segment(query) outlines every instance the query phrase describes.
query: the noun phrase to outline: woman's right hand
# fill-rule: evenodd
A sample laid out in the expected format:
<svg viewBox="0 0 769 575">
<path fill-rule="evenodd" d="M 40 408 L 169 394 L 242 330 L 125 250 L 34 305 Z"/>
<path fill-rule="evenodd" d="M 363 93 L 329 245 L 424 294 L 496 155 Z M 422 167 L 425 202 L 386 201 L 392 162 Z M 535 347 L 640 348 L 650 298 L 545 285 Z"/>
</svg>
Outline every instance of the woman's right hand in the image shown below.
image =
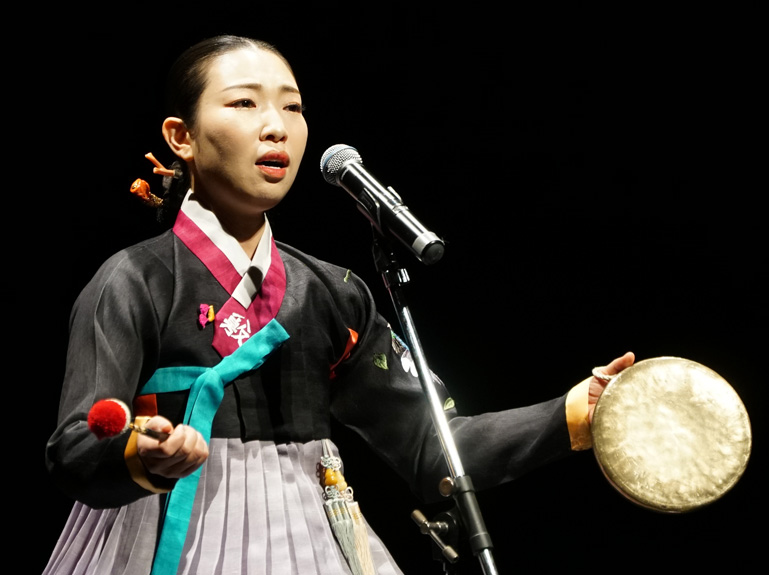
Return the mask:
<svg viewBox="0 0 769 575">
<path fill-rule="evenodd" d="M 137 448 L 138 454 L 148 472 L 157 475 L 168 478 L 177 479 L 185 477 L 196 471 L 205 461 L 209 455 L 208 446 L 201 433 L 188 425 L 178 424 L 175 429 L 170 421 L 160 416 L 154 416 L 148 420 L 145 427 L 170 434 L 163 442 L 144 434 L 139 434 L 137 438 Z"/>
</svg>

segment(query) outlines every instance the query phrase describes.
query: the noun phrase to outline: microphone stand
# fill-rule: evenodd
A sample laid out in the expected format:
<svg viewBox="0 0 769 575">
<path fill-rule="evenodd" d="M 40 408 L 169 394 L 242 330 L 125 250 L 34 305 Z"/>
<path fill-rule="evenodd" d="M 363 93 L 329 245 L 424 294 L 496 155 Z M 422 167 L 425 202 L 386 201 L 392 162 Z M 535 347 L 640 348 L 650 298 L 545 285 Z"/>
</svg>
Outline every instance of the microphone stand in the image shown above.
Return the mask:
<svg viewBox="0 0 769 575">
<path fill-rule="evenodd" d="M 468 532 L 470 547 L 474 554 L 478 557 L 485 575 L 497 575 L 497 571 L 492 554 L 492 543 L 484 523 L 476 497 L 472 480 L 465 473 L 444 412 L 442 403 L 423 352 L 402 288 L 409 280 L 407 272 L 398 263 L 390 244 L 376 226 L 372 224 L 374 235 L 372 250 L 376 267 L 382 276 L 386 287 L 389 292 L 407 342 L 417 369 L 420 382 L 429 402 L 432 418 L 447 462 L 451 477 L 441 481 L 440 491 L 445 497 L 452 496 L 460 512 L 462 522 Z M 422 524 L 422 532 L 431 535 L 441 549 L 445 558 L 450 562 L 456 561 L 458 556 L 450 547 L 443 545 L 433 527 L 439 523 L 422 521 L 423 517 L 417 510 L 412 516 L 416 522 Z M 454 522 L 439 522 L 443 527 Z"/>
</svg>

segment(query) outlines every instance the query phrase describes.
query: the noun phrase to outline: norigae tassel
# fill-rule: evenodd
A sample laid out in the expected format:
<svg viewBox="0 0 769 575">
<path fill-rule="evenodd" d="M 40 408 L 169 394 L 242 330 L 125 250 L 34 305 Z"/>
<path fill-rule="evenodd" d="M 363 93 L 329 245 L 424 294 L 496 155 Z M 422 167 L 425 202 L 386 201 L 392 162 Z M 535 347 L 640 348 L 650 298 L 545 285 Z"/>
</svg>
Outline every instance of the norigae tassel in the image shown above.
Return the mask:
<svg viewBox="0 0 769 575">
<path fill-rule="evenodd" d="M 369 544 L 367 527 L 358 503 L 354 501 L 352 488 L 347 484 L 341 472 L 341 458 L 332 456 L 327 440 L 323 440 L 323 453 L 320 466 L 321 480 L 324 487 L 324 508 L 335 536 L 354 575 L 376 575 L 376 571 L 373 565 Z"/>
</svg>

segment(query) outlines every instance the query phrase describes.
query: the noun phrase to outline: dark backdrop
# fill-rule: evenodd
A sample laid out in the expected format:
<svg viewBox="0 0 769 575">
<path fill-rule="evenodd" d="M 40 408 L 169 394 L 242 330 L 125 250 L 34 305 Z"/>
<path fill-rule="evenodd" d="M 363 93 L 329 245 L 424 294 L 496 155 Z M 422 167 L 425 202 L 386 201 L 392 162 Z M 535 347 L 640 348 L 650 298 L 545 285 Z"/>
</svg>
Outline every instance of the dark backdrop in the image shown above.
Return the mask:
<svg viewBox="0 0 769 575">
<path fill-rule="evenodd" d="M 758 555 L 756 527 L 765 520 L 765 472 L 766 242 L 758 136 L 765 134 L 759 107 L 759 37 L 751 9 L 712 10 L 665 6 L 498 9 L 484 3 L 436 8 L 369 3 L 363 8 L 332 2 L 319 7 L 239 5 L 216 10 L 192 2 L 182 17 L 161 5 L 113 4 L 106 13 L 67 10 L 45 16 L 64 23 L 42 32 L 28 17 L 9 22 L 25 45 L 18 91 L 7 91 L 25 123 L 25 207 L 35 218 L 18 267 L 46 324 L 33 329 L 45 342 L 42 361 L 36 346 L 34 389 L 42 398 L 29 467 L 36 482 L 33 524 L 19 533 L 36 541 L 33 572 L 41 571 L 72 504 L 49 483 L 43 465 L 43 445 L 55 425 L 69 310 L 78 292 L 108 254 L 157 232 L 151 213 L 127 192 L 138 176 L 160 186 L 143 154 L 152 152 L 167 165 L 172 159 L 160 135 L 162 85 L 165 71 L 178 51 L 206 36 L 229 31 L 273 41 L 292 62 L 304 95 L 310 134 L 304 165 L 291 194 L 271 215 L 276 237 L 366 277 L 384 313 L 395 322 L 392 305 L 370 257 L 371 228 L 343 190 L 324 183 L 317 166 L 325 149 L 339 142 L 357 147 L 368 169 L 399 192 L 414 213 L 447 241 L 445 258 L 429 268 L 403 253 L 401 262 L 412 277 L 406 295 L 431 368 L 441 374 L 464 414 L 513 407 L 560 395 L 598 366 L 631 349 L 639 359 L 670 355 L 696 360 L 719 372 L 738 392 L 752 419 L 754 443 L 750 464 L 739 484 L 716 503 L 685 515 L 660 514 L 639 508 L 620 496 L 604 479 L 591 453 L 582 453 L 478 496 L 501 573 L 564 570 L 571 561 L 601 573 L 630 566 L 694 570 L 718 567 L 744 572 Z M 390 544 L 408 574 L 442 572 L 409 514 L 418 505 L 404 486 L 354 439 L 347 439 L 347 476 L 372 524 Z M 465 552 L 461 573 L 479 573 L 478 562 Z M 444 507 L 422 508 L 428 516 Z"/>
</svg>

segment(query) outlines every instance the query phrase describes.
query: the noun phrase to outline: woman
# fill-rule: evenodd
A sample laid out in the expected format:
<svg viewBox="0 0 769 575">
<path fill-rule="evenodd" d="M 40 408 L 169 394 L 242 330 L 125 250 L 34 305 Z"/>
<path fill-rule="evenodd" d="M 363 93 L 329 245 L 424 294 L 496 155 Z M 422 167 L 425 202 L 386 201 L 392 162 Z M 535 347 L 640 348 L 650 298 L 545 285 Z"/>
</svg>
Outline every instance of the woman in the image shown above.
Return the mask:
<svg viewBox="0 0 769 575">
<path fill-rule="evenodd" d="M 355 552 L 346 549 L 347 541 L 332 528 L 332 502 L 356 513 L 343 477 L 336 447 L 330 440 L 332 418 L 355 431 L 426 501 L 438 500 L 437 483 L 448 472 L 418 378 L 406 368 L 409 352 L 376 310 L 367 287 L 352 273 L 274 241 L 266 212 L 280 202 L 293 183 L 305 149 L 307 134 L 300 93 L 289 64 L 271 45 L 245 38 L 223 36 L 201 42 L 184 53 L 170 71 L 171 114 L 162 125 L 163 135 L 190 179 L 172 230 L 116 254 L 103 265 L 74 304 L 59 423 L 46 448 L 51 477 L 77 502 L 45 573 L 150 573 L 401 573 L 382 542 L 369 530 Z M 501 484 L 541 464 L 590 446 L 589 419 L 605 383 L 592 376 L 561 397 L 535 406 L 465 418 L 452 409 L 446 413 L 466 471 L 478 489 Z M 139 426 L 169 434 L 163 441 L 137 431 L 99 440 L 86 422 L 95 402 L 111 397 L 130 405 Z M 634 363 L 630 352 L 602 369 L 611 376 Z M 162 206 L 174 212 L 177 204 L 169 195 Z"/>
</svg>

